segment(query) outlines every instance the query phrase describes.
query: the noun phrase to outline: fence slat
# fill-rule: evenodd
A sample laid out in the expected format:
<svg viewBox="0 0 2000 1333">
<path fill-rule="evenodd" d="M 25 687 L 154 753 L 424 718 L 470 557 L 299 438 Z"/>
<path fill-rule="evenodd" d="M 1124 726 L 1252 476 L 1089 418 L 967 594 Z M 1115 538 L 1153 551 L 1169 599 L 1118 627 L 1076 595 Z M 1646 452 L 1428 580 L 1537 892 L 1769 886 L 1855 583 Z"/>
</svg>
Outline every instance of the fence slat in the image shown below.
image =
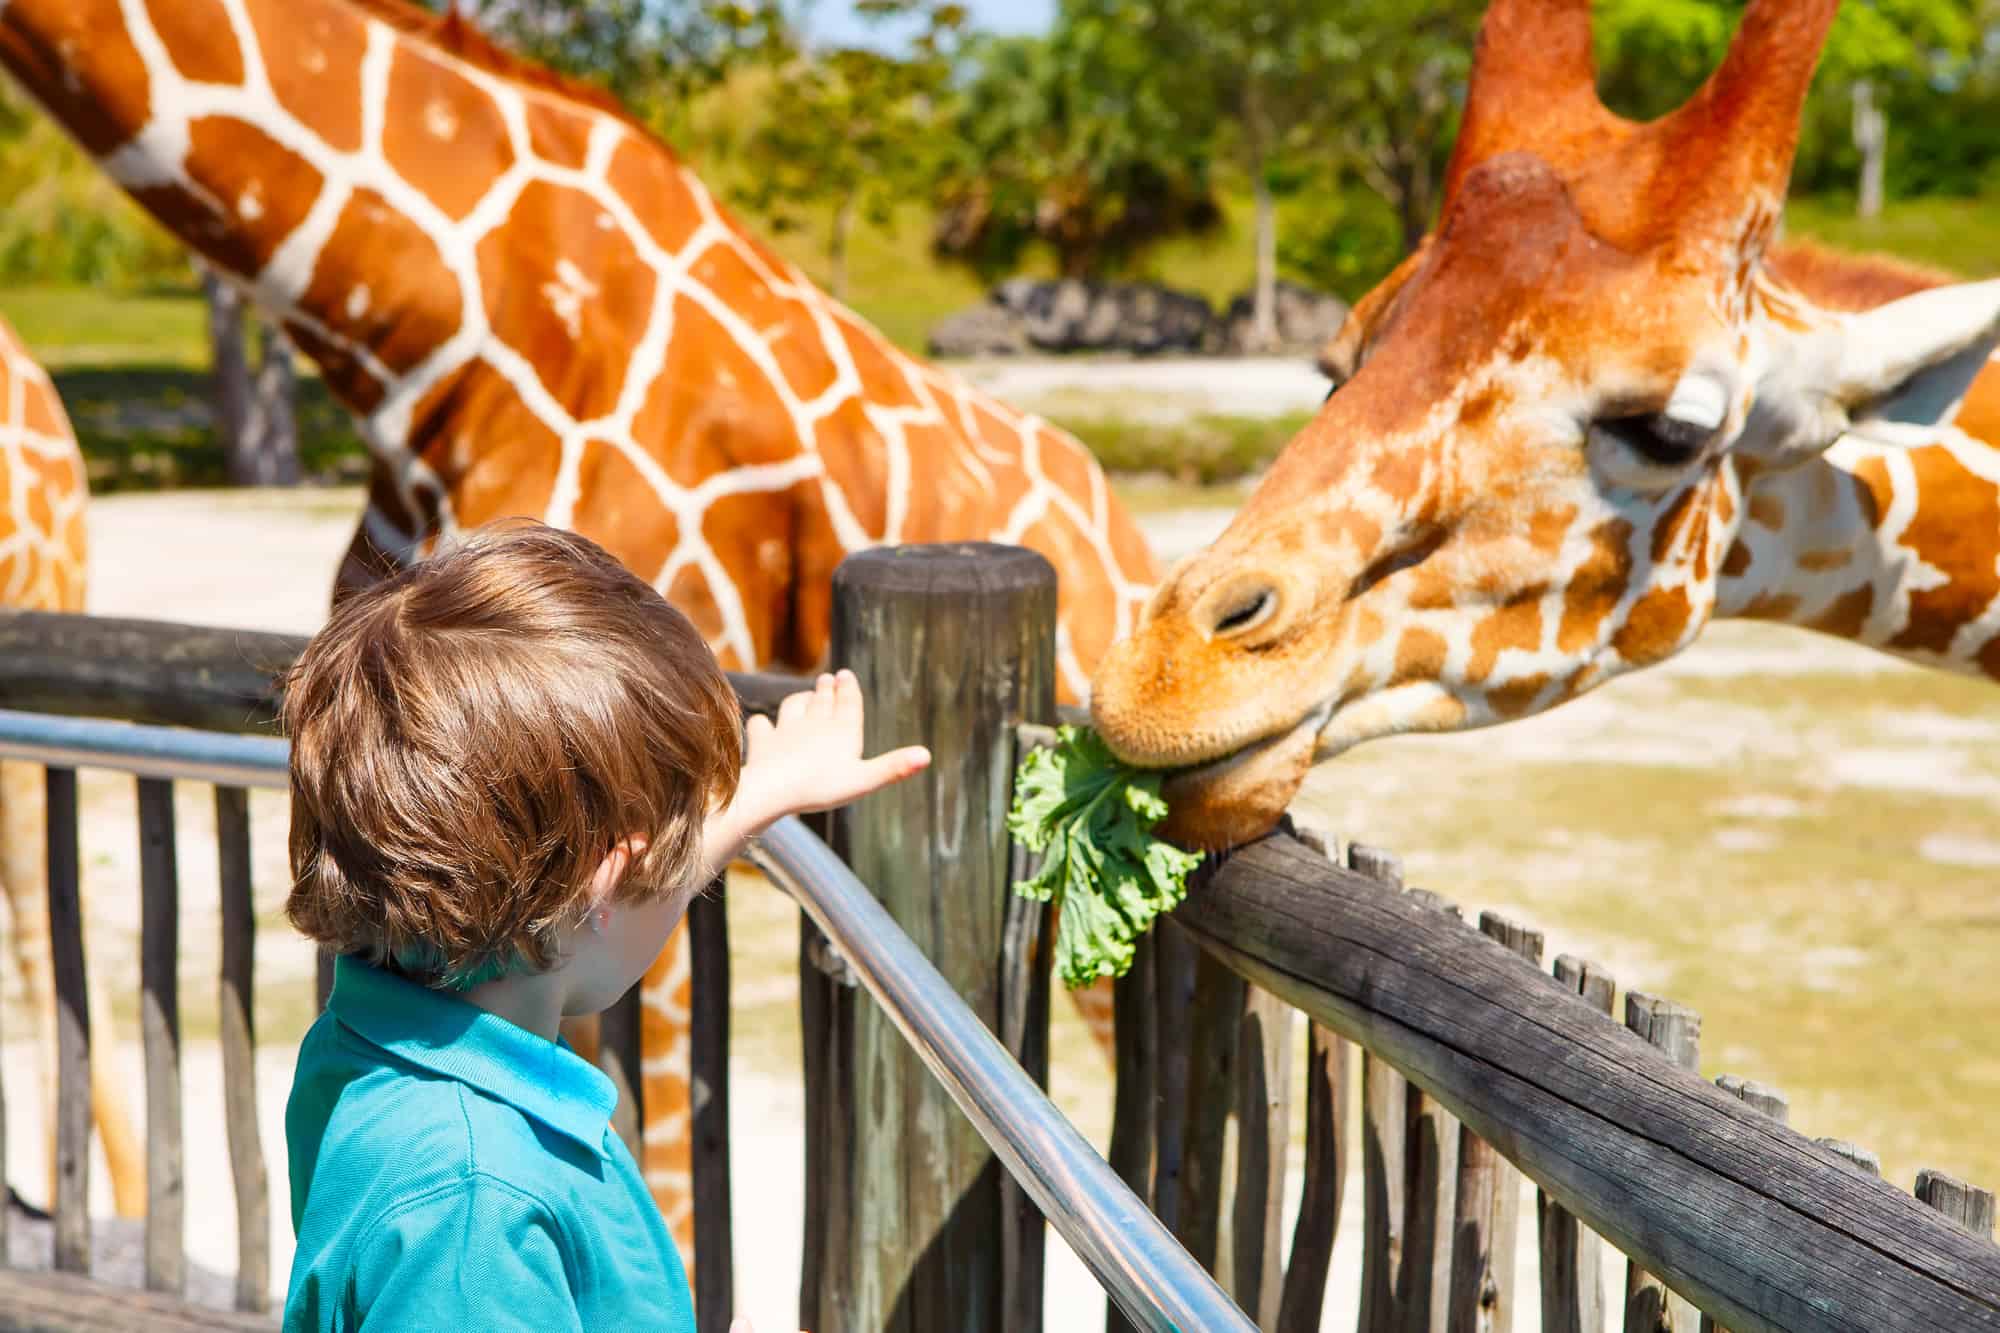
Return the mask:
<svg viewBox="0 0 2000 1333">
<path fill-rule="evenodd" d="M 46 770 L 47 882 L 49 927 L 57 1011 L 57 1073 L 54 1268 L 62 1272 L 89 1273 L 90 1242 L 88 1214 L 91 1064 L 91 1039 L 81 905 L 76 771 L 52 767 Z"/>
<path fill-rule="evenodd" d="M 1363 1261 L 1359 1333 L 1401 1333 L 1404 1323 L 1400 1291 L 1404 1250 L 1408 1160 L 1406 1135 L 1409 1087 L 1402 1074 L 1386 1061 L 1364 1049 L 1362 1060 L 1363 1110 Z M 1348 847 L 1347 866 L 1391 891 L 1402 888 L 1401 862 L 1387 851 L 1354 843 Z"/>
<path fill-rule="evenodd" d="M 1991 1240 L 1995 1225 L 1995 1194 L 1935 1169 L 1925 1168 L 1917 1172 L 1914 1193 L 1920 1201 L 1941 1213 L 1974 1235 Z"/>
<path fill-rule="evenodd" d="M 1442 1333 L 1448 1321 L 1453 1255 L 1453 1225 L 1461 1128 L 1457 1120 L 1432 1096 L 1414 1085 L 1409 1089 L 1407 1143 L 1409 1177 L 1402 1272 L 1402 1298 L 1406 1333 Z M 1429 890 L 1410 889 L 1408 897 L 1428 910 L 1459 920 L 1458 906 Z"/>
<path fill-rule="evenodd" d="M 1459 1168 L 1453 1227 L 1450 1312 L 1447 1327 L 1454 1333 L 1511 1333 L 1516 1296 L 1514 1289 L 1518 1243 L 1520 1176 L 1496 1151 L 1469 1129 L 1460 1128 Z M 1488 911 L 1480 915 L 1479 930 L 1539 967 L 1545 942 L 1542 934 Z"/>
<path fill-rule="evenodd" d="M 1762 1113 L 1782 1123 L 1789 1121 L 1789 1100 L 1779 1091 L 1764 1084 L 1746 1080 L 1738 1076 L 1725 1074 L 1717 1077 L 1716 1084 L 1720 1089 Z M 1712 1315 L 1702 1312 L 1699 1321 L 1700 1333 L 1729 1333 Z"/>
<path fill-rule="evenodd" d="M 1003 929 L 1000 1036 L 1003 1044 L 1037 1086 L 1046 1091 L 1048 1083 L 1053 906 L 1009 893 Z M 1031 1198 L 1011 1172 L 1001 1177 L 1003 1329 L 1037 1333 L 1043 1328 L 1047 1223 Z M 1010 846 L 1010 884 L 1022 882 L 1033 873 L 1032 855 L 1017 841 Z"/>
<path fill-rule="evenodd" d="M 692 1168 L 695 1239 L 694 1291 L 699 1333 L 727 1333 L 734 1315 L 731 1168 L 729 1125 L 730 969 L 725 875 L 691 902 L 687 916 L 691 974 L 690 1037 Z"/>
<path fill-rule="evenodd" d="M 243 788 L 216 787 L 215 804 L 220 872 L 221 930 L 220 1015 L 225 1121 L 237 1210 L 238 1262 L 235 1303 L 238 1310 L 260 1313 L 269 1309 L 270 1237 L 269 1193 L 258 1118 L 254 1005 L 255 920 L 251 878 L 248 794 Z"/>
<path fill-rule="evenodd" d="M 1308 1053 L 1305 1074 L 1305 1156 L 1300 1207 L 1294 1230 L 1277 1325 L 1279 1333 L 1319 1333 L 1326 1287 L 1347 1173 L 1346 1131 L 1350 1089 L 1350 1067 L 1346 1041 L 1331 1030 L 1313 1022 L 1308 1025 Z M 1299 840 L 1324 858 L 1333 850 L 1329 837 L 1311 829 L 1298 829 Z"/>
<path fill-rule="evenodd" d="M 1136 940 L 1133 961 L 1126 974 L 1113 982 L 1114 1010 L 1115 1082 L 1112 1129 L 1108 1154 L 1109 1165 L 1141 1199 L 1151 1203 L 1156 1143 L 1156 1102 L 1158 1043 L 1157 955 L 1160 931 L 1153 931 Z M 1107 1297 L 1106 1333 L 1136 1333 L 1136 1328 L 1116 1303 Z"/>
<path fill-rule="evenodd" d="M 1291 1062 L 1295 1011 L 1258 987 L 1248 987 L 1238 1051 L 1238 1151 L 1232 1202 L 1230 1295 L 1265 1333 L 1275 1333 L 1282 1299 L 1283 1218 L 1285 1171 L 1291 1136 Z"/>
<path fill-rule="evenodd" d="M 1153 933 L 1159 938 L 1155 963 L 1156 1031 L 1154 1149 L 1151 1200 L 1156 1216 L 1178 1236 L 1182 1234 L 1187 1149 L 1189 1136 L 1188 1111 L 1193 1007 L 1196 989 L 1198 948 L 1170 918 L 1158 922 Z"/>
<path fill-rule="evenodd" d="M 1699 1066 L 1700 1016 L 1688 1007 L 1640 992 L 1627 992 L 1625 1025 L 1664 1053 L 1677 1066 L 1693 1073 Z M 1698 1314 L 1682 1299 L 1672 1293 L 1659 1278 L 1647 1272 L 1636 1260 L 1628 1260 L 1624 1333 L 1695 1333 Z"/>
<path fill-rule="evenodd" d="M 1186 1108 L 1185 1168 L 1175 1233 L 1197 1263 L 1216 1275 L 1226 1291 L 1236 1297 L 1240 1286 L 1224 1272 L 1218 1245 L 1226 1184 L 1225 1139 L 1237 1092 L 1237 1064 L 1247 993 L 1246 982 L 1205 951 L 1196 959 L 1194 996 L 1187 1041 L 1186 1080 L 1183 1097 Z"/>
<path fill-rule="evenodd" d="M 1604 1246 L 1601 1239 L 1541 1189 L 1537 1191 L 1540 1288 L 1543 1333 L 1603 1333 L 1605 1318 L 1603 1287 Z M 1611 1014 L 1616 983 L 1598 964 L 1564 954 L 1556 959 L 1553 973 L 1559 985 L 1602 1014 Z"/>
<path fill-rule="evenodd" d="M 147 1289 L 181 1295 L 185 1283 L 182 1100 L 178 1004 L 179 910 L 172 781 L 141 777 L 137 782 L 140 843 L 142 1032 L 146 1079 L 148 1207 L 145 1230 L 145 1279 Z"/>
</svg>

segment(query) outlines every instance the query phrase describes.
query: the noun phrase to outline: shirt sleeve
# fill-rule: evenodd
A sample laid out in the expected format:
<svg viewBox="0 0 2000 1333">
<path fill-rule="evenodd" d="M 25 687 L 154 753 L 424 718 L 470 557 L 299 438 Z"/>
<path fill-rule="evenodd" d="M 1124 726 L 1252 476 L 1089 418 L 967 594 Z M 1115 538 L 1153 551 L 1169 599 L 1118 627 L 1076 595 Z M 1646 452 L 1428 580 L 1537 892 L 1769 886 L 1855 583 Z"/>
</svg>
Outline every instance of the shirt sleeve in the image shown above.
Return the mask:
<svg viewBox="0 0 2000 1333">
<path fill-rule="evenodd" d="M 397 1207 L 375 1224 L 356 1248 L 354 1327 L 374 1329 L 476 1329 L 504 1333 L 582 1333 L 582 1325 L 554 1221 L 543 1206 L 506 1185 L 476 1176 Z"/>
</svg>

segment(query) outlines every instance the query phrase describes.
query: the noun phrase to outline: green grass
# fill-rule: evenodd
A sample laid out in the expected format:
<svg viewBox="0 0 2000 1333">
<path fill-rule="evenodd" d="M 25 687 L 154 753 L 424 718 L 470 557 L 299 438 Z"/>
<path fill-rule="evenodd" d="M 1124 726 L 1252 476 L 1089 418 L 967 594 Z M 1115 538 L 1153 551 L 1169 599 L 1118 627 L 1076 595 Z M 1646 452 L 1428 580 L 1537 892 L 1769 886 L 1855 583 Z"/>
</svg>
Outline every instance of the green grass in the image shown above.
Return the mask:
<svg viewBox="0 0 2000 1333">
<path fill-rule="evenodd" d="M 1856 218 L 1850 198 L 1825 197 L 1793 201 L 1786 212 L 1789 231 L 1844 249 L 1880 252 L 1946 269 L 1969 278 L 1984 278 L 2000 272 L 2000 199 L 1933 198 L 1894 201 L 1885 205 L 1882 215 L 1869 222 Z"/>
</svg>

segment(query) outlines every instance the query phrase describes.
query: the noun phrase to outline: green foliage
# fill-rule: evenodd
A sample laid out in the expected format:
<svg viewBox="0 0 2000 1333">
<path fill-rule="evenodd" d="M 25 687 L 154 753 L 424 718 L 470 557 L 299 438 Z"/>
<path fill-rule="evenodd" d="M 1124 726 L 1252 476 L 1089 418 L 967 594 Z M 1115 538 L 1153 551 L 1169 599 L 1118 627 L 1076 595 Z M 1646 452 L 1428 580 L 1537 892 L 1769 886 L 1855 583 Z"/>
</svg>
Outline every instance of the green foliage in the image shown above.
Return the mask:
<svg viewBox="0 0 2000 1333">
<path fill-rule="evenodd" d="M 918 19 L 924 25 L 906 54 L 896 55 L 861 46 L 789 54 L 769 88 L 768 115 L 745 142 L 748 171 L 740 174 L 733 194 L 779 232 L 798 230 L 823 206 L 831 212 L 827 253 L 833 295 L 845 298 L 848 239 L 856 215 L 879 227 L 891 223 L 898 200 L 924 192 L 936 172 L 935 107 L 946 91 L 952 68 L 951 47 L 966 15 L 960 5 L 932 0 L 862 0 L 860 11 L 874 18 Z"/>
<path fill-rule="evenodd" d="M 1055 30 L 1046 38 L 981 39 L 969 45 L 969 76 L 940 132 L 947 149 L 937 190 L 940 210 L 935 250 L 989 278 L 1017 270 L 1033 246 L 1047 246 L 1065 276 L 1103 276 L 1119 271 L 1160 238 L 1210 229 L 1218 222 L 1207 125 L 1178 101 L 1180 83 L 1156 56 L 1126 0 L 1064 0 Z"/>
<path fill-rule="evenodd" d="M 1234 481 L 1262 471 L 1311 418 L 1311 414 L 1285 414 L 1271 418 L 1205 414 L 1169 424 L 1141 417 L 1117 417 L 1100 414 L 1073 417 L 1052 411 L 1049 419 L 1078 437 L 1108 471 L 1117 474 L 1161 473 L 1185 482 L 1207 486 Z"/>
<path fill-rule="evenodd" d="M 0 283 L 47 281 L 100 284 L 127 290 L 163 286 L 184 288 L 192 284 L 192 272 L 178 243 L 139 209 L 50 121 L 9 84 L 0 83 Z"/>
<path fill-rule="evenodd" d="M 1007 826 L 1032 851 L 1043 853 L 1043 864 L 1033 877 L 1014 886 L 1024 898 L 1054 902 L 1060 911 L 1056 952 L 1056 974 L 1072 988 L 1126 973 L 1133 959 L 1135 940 L 1184 898 L 1186 877 L 1201 859 L 1151 836 L 1148 830 L 1168 813 L 1160 793 L 1162 774 L 1135 769 L 1118 761 L 1095 732 L 1064 725 L 1055 747 L 1031 750 L 1020 764 Z"/>
</svg>

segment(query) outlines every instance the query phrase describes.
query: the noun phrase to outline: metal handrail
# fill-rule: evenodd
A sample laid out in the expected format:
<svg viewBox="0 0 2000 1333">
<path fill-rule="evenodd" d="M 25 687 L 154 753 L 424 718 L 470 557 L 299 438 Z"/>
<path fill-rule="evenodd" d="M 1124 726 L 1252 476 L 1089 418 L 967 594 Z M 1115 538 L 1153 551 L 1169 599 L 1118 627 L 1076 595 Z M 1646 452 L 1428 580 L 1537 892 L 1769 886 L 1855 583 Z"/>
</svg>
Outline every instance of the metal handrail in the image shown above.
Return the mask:
<svg viewBox="0 0 2000 1333">
<path fill-rule="evenodd" d="M 795 817 L 775 823 L 751 848 L 750 857 L 784 886 L 839 951 L 878 1004 L 1104 1289 L 1137 1326 L 1151 1330 L 1225 1330 L 1254 1333 L 1255 1326 L 1043 1093 L 848 867 Z"/>
<path fill-rule="evenodd" d="M 1043 1093 L 846 865 L 795 818 L 775 823 L 751 849 L 752 859 L 786 889 L 852 966 L 856 976 L 1059 1233 L 1131 1320 L 1143 1329 L 1255 1333 L 1255 1326 Z M 106 768 L 150 777 L 200 780 L 231 786 L 286 787 L 289 744 L 280 739 L 0 710 L 0 757 L 69 768 Z"/>
<path fill-rule="evenodd" d="M 37 762 L 51 767 L 112 769 L 144 777 L 197 780 L 227 786 L 286 789 L 289 746 L 283 739 L 155 726 L 92 718 L 77 718 L 0 709 L 0 757 Z"/>
</svg>

